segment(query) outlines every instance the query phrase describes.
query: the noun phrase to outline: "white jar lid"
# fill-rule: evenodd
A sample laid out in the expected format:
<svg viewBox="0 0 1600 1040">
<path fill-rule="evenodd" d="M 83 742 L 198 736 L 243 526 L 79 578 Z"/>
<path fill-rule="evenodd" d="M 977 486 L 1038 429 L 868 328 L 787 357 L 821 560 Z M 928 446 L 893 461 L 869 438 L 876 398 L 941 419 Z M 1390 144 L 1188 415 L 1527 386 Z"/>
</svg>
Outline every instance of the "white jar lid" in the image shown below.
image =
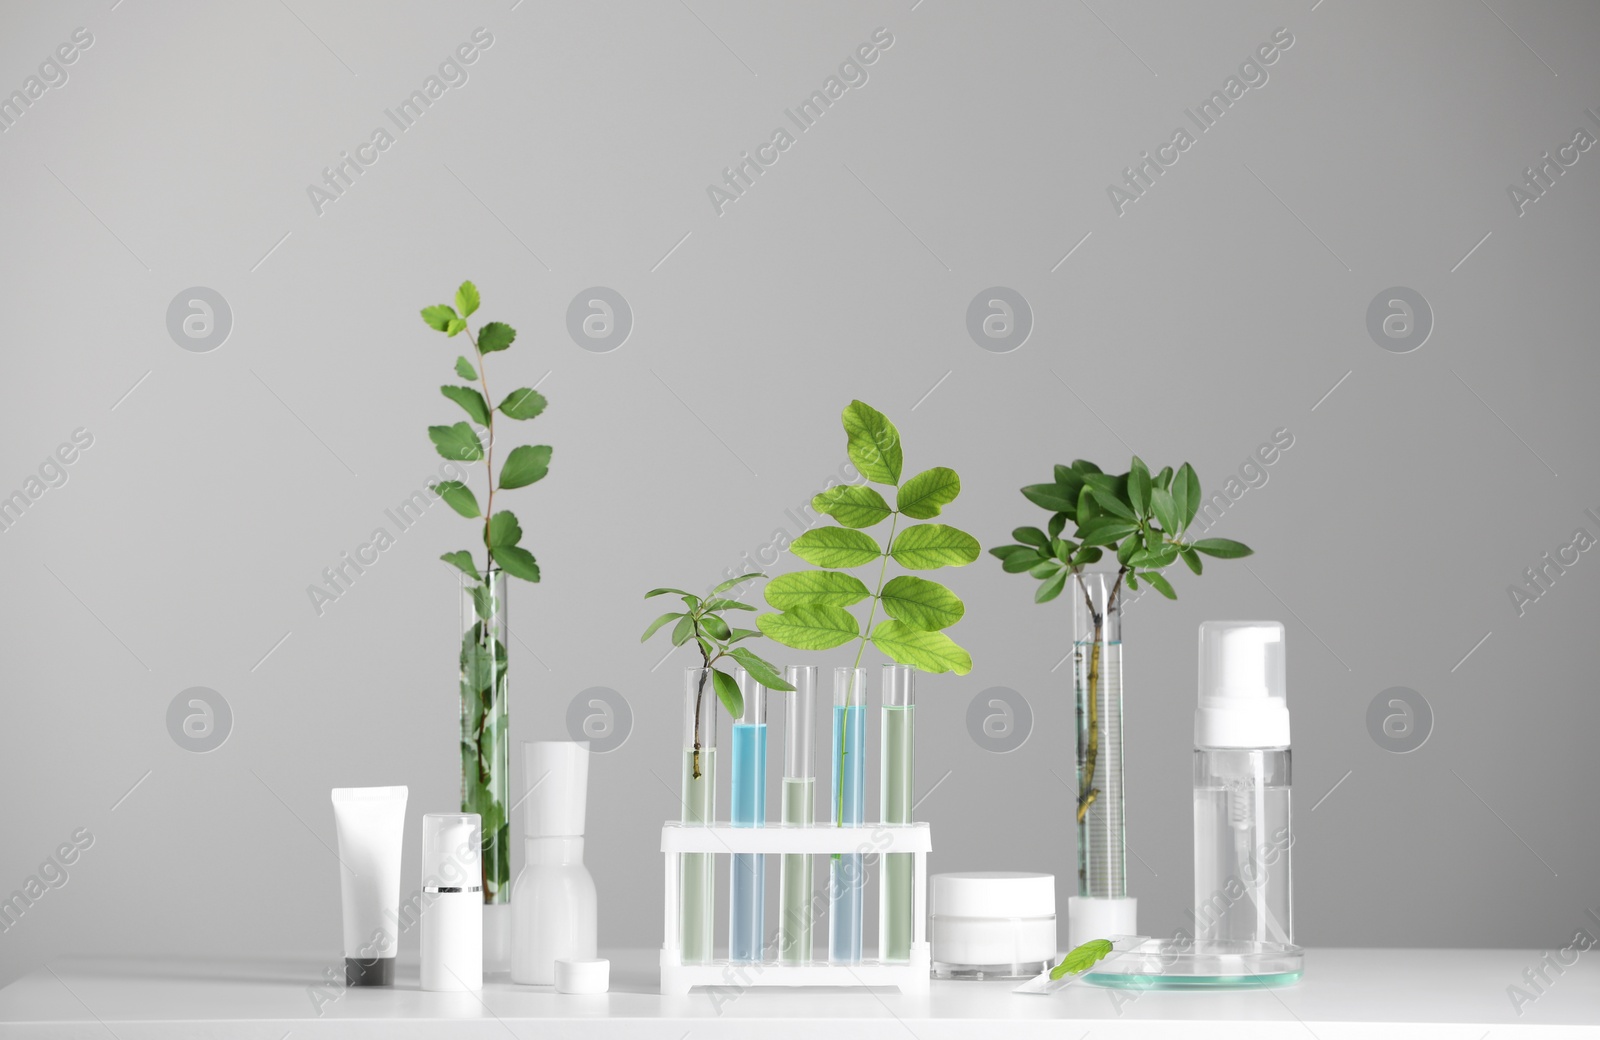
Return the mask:
<svg viewBox="0 0 1600 1040">
<path fill-rule="evenodd" d="M 598 994 L 608 992 L 610 960 L 602 959 L 557 959 L 554 965 L 554 979 L 557 992 L 565 994 Z"/>
<path fill-rule="evenodd" d="M 930 911 L 933 916 L 987 918 L 1053 917 L 1055 913 L 1055 880 L 1053 874 L 1003 871 L 981 871 L 936 874 L 931 877 Z"/>
</svg>

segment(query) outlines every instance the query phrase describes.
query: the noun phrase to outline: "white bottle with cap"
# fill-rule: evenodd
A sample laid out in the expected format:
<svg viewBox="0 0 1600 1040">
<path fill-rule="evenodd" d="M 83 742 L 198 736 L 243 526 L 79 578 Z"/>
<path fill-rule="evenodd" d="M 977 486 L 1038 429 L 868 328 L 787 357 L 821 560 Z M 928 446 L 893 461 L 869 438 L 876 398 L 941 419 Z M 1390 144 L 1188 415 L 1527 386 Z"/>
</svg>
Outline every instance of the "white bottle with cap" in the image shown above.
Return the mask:
<svg viewBox="0 0 1600 1040">
<path fill-rule="evenodd" d="M 1240 955 L 1293 945 L 1290 851 L 1293 841 L 1290 808 L 1291 761 L 1289 716 L 1286 704 L 1285 632 L 1281 622 L 1209 621 L 1199 626 L 1199 703 L 1195 718 L 1194 790 L 1195 893 L 1194 914 L 1196 943 L 1222 944 Z"/>
<path fill-rule="evenodd" d="M 597 958 L 597 902 L 595 885 L 583 862 L 589 747 L 587 742 L 557 741 L 523 742 L 524 776 L 529 792 L 526 796 L 524 865 L 513 886 L 512 980 L 520 984 L 554 985 L 557 960 L 583 961 Z"/>
<path fill-rule="evenodd" d="M 474 991 L 482 989 L 483 959 L 481 869 L 481 819 L 477 813 L 426 814 L 423 819 L 421 922 L 421 988 L 430 991 Z"/>
</svg>

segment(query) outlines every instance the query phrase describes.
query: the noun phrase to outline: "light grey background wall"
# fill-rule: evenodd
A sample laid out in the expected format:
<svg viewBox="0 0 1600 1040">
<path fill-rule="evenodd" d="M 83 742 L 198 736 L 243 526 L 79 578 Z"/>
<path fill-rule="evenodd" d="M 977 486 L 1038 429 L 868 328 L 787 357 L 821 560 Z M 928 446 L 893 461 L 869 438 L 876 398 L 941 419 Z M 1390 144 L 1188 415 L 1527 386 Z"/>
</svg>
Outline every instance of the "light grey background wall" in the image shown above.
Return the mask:
<svg viewBox="0 0 1600 1040">
<path fill-rule="evenodd" d="M 1190 900 L 1189 754 L 1196 623 L 1211 617 L 1277 616 L 1289 626 L 1297 794 L 1296 923 L 1306 944 L 1549 946 L 1567 941 L 1597 898 L 1595 628 L 1600 562 L 1580 545 L 1538 599 L 1515 607 L 1507 588 L 1600 526 L 1594 449 L 1600 151 L 1567 149 L 1574 163 L 1522 211 L 1507 190 L 1582 130 L 1600 135 L 1600 8 L 1582 2 L 888 3 L 198 3 L 8 3 L 0 32 L 0 91 L 19 90 L 79 27 L 93 38 L 0 135 L 5 377 L 0 387 L 0 492 L 18 491 L 75 429 L 94 440 L 0 535 L 6 748 L 0 759 L 0 894 L 19 887 L 79 828 L 94 842 L 0 939 L 0 982 L 63 952 L 338 950 L 338 892 L 330 786 L 408 783 L 412 814 L 451 808 L 456 786 L 455 589 L 437 554 L 468 543 L 469 524 L 437 505 L 320 615 L 306 588 L 388 520 L 384 513 L 437 475 L 424 426 L 458 418 L 437 392 L 456 352 L 416 318 L 469 276 L 521 340 L 495 363 L 501 386 L 540 383 L 552 405 L 533 433 L 556 448 L 551 475 L 518 505 L 546 581 L 514 588 L 514 727 L 522 737 L 565 735 L 570 704 L 593 686 L 616 690 L 632 715 L 627 741 L 593 762 L 590 851 L 607 945 L 659 943 L 657 825 L 674 811 L 680 661 L 637 643 L 652 584 L 705 583 L 768 543 L 844 460 L 839 408 L 860 396 L 900 423 L 912 469 L 949 464 L 965 478 L 948 518 L 993 545 L 1043 516 L 1015 492 L 1069 459 L 1193 461 L 1210 491 L 1246 470 L 1215 532 L 1255 545 L 1255 558 L 1176 577 L 1179 602 L 1139 602 L 1127 616 L 1130 869 L 1146 929 L 1170 933 Z M 967 600 L 972 675 L 923 680 L 918 762 L 941 869 L 1044 869 L 1071 877 L 1068 613 L 986 559 L 948 579 Z M 881 26 L 894 38 L 858 84 L 719 215 L 706 191 Z M 493 37 L 467 73 L 320 214 L 306 190 L 481 27 Z M 567 331 L 568 304 L 590 286 L 611 287 L 632 306 L 632 332 L 616 350 L 584 350 Z M 197 754 L 169 735 L 168 704 L 191 686 L 217 690 L 232 714 L 226 743 Z M 1015 350 L 985 349 L 967 331 L 968 303 L 998 285 L 1028 301 L 1033 329 Z M 201 353 L 168 332 L 168 303 L 199 285 L 232 309 L 227 340 Z M 1404 755 L 1367 720 L 1400 686 L 1430 706 L 1427 743 Z M 1027 741 L 1001 754 L 970 734 L 968 708 L 1009 697 L 1028 708 Z M 1107 190 L 1181 126 L 1194 142 L 1120 215 Z M 1413 289 L 1433 323 L 1425 342 L 1369 332 L 1368 307 Z M 1234 75 L 1256 81 L 1207 132 L 1185 116 Z M 1260 76 L 1238 67 L 1282 27 L 1293 41 Z M 1294 444 L 1263 471 L 1245 464 L 1280 429 Z"/>
</svg>

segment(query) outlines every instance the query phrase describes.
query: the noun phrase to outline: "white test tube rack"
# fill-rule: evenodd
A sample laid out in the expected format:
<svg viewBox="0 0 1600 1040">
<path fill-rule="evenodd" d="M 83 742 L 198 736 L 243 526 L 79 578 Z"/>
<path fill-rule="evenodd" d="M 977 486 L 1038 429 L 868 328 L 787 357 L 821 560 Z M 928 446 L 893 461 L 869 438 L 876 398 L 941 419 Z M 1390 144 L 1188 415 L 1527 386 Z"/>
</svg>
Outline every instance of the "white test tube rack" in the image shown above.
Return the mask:
<svg viewBox="0 0 1600 1040">
<path fill-rule="evenodd" d="M 662 850 L 665 862 L 665 941 L 661 953 L 660 992 L 665 995 L 688 994 L 693 987 L 897 987 L 904 993 L 923 994 L 929 990 L 931 957 L 927 934 L 927 855 L 931 850 L 931 833 L 928 823 L 897 825 L 875 823 L 840 828 L 826 823 L 807 826 L 768 825 L 761 827 L 708 826 L 668 821 L 662 828 Z M 698 965 L 681 962 L 679 856 L 684 853 L 830 856 L 861 853 L 875 858 L 887 853 L 908 853 L 914 856 L 913 934 L 908 961 L 887 962 L 870 960 L 849 964 L 829 964 L 825 955 L 811 963 L 796 965 L 780 963 L 775 956 L 758 962 L 733 962 L 722 958 Z M 819 916 L 818 926 L 825 926 L 826 914 Z"/>
</svg>

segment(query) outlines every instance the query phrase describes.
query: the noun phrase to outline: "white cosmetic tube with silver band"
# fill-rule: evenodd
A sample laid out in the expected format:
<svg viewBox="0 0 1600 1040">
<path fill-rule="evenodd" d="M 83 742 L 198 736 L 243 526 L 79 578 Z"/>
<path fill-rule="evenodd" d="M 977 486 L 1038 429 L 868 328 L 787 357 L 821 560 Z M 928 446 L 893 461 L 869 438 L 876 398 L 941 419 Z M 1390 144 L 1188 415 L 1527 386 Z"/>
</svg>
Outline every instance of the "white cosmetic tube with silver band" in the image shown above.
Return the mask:
<svg viewBox="0 0 1600 1040">
<path fill-rule="evenodd" d="M 398 938 L 389 923 L 398 919 L 402 849 L 408 788 L 404 786 L 337 788 L 331 790 L 339 845 L 346 983 L 350 986 L 393 986 Z"/>
<path fill-rule="evenodd" d="M 481 884 L 481 817 L 475 813 L 439 813 L 423 815 L 422 840 L 421 987 L 427 991 L 477 991 L 483 987 L 483 900 Z"/>
</svg>

